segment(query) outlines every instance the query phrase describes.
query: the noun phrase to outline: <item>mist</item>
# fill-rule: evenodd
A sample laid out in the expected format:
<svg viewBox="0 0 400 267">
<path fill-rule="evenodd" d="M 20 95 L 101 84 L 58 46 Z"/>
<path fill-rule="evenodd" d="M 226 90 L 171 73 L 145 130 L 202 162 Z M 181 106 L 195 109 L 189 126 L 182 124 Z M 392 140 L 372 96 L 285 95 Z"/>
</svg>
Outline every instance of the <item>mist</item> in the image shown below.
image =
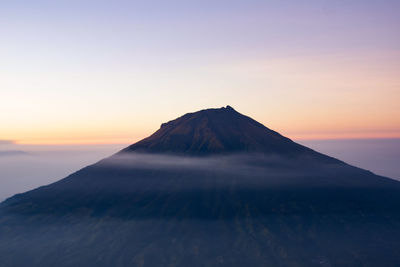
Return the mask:
<svg viewBox="0 0 400 267">
<path fill-rule="evenodd" d="M 128 145 L 113 145 L 21 145 L 5 142 L 0 145 L 0 172 L 0 201 L 12 196 L 17 193 L 21 193 L 31 189 L 57 181 L 78 170 L 113 154 Z M 322 140 L 300 141 L 300 143 L 320 152 L 337 158 L 355 166 L 369 170 L 377 174 L 400 180 L 400 167 L 398 163 L 400 158 L 400 139 L 364 139 L 360 140 Z M 139 165 L 143 168 L 161 167 L 166 168 L 184 167 L 209 168 L 221 168 L 221 161 L 236 166 L 233 170 L 253 171 L 255 167 L 249 170 L 242 164 L 245 158 L 239 158 L 197 159 L 157 156 L 142 156 L 133 155 L 128 157 L 123 156 L 113 161 L 108 161 L 107 164 L 119 164 L 126 167 Z M 232 171 L 232 168 L 226 168 L 226 170 Z"/>
<path fill-rule="evenodd" d="M 22 145 L 9 144 L 5 145 L 0 145 L 0 151 L 2 151 L 0 158 L 0 202 L 17 193 L 21 193 L 37 187 L 55 182 L 80 169 L 114 153 L 126 145 Z"/>
<path fill-rule="evenodd" d="M 148 169 L 180 169 L 203 170 L 209 170 L 223 172 L 249 172 L 249 174 L 254 174 L 258 168 L 262 169 L 266 167 L 273 167 L 282 164 L 282 158 L 278 155 L 267 155 L 255 153 L 244 154 L 240 153 L 236 154 L 201 157 L 180 156 L 176 155 L 140 153 L 130 152 L 115 155 L 100 162 L 104 166 L 123 168 Z"/>
<path fill-rule="evenodd" d="M 392 178 L 400 181 L 400 139 L 343 139 L 341 140 L 319 140 L 297 141 L 300 143 L 317 151 L 339 159 L 353 165 L 373 172 L 376 174 Z"/>
</svg>

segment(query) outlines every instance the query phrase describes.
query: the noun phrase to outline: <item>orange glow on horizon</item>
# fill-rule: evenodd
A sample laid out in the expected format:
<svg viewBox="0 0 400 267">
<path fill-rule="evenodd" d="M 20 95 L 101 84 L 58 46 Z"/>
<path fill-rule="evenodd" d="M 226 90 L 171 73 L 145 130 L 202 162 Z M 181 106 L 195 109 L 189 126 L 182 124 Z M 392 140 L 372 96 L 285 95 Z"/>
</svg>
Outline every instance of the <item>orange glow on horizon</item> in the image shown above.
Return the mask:
<svg viewBox="0 0 400 267">
<path fill-rule="evenodd" d="M 340 57 L 334 55 L 307 57 L 294 57 L 273 59 L 260 57 L 248 60 L 240 59 L 186 68 L 176 67 L 166 74 L 164 69 L 157 71 L 133 70 L 134 75 L 129 71 L 92 72 L 75 75 L 63 72 L 30 74 L 23 79 L 14 73 L 0 79 L 0 86 L 6 88 L 1 96 L 4 100 L 1 106 L 0 119 L 5 126 L 0 133 L 0 140 L 15 140 L 22 144 L 129 144 L 149 136 L 163 123 L 188 113 L 207 108 L 218 108 L 227 105 L 294 140 L 319 139 L 380 138 L 400 138 L 400 116 L 399 101 L 400 97 L 398 67 L 400 51 L 384 53 L 357 53 Z M 40 84 L 40 89 L 34 86 Z"/>
<path fill-rule="evenodd" d="M 333 140 L 338 139 L 336 140 L 345 139 L 395 139 L 400 138 L 400 133 L 373 133 L 360 135 L 360 134 L 343 133 L 343 134 L 337 133 L 339 134 L 328 134 L 324 135 L 312 134 L 308 134 L 287 136 L 288 137 L 293 140 Z"/>
</svg>

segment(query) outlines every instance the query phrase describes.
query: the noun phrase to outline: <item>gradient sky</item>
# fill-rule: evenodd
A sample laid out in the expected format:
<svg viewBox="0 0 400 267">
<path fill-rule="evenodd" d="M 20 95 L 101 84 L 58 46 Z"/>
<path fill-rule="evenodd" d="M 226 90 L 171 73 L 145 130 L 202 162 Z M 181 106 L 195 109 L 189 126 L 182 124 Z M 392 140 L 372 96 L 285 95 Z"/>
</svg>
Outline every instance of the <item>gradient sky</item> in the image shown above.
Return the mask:
<svg viewBox="0 0 400 267">
<path fill-rule="evenodd" d="M 400 138 L 400 1 L 322 1 L 251 1 L 221 0 L 183 1 L 62 0 L 36 1 L 2 0 L 0 4 L 0 140 L 13 140 L 24 144 L 111 143 L 130 143 L 146 136 L 159 128 L 160 124 L 188 112 L 204 108 L 231 105 L 237 110 L 294 139 L 355 138 Z"/>
</svg>

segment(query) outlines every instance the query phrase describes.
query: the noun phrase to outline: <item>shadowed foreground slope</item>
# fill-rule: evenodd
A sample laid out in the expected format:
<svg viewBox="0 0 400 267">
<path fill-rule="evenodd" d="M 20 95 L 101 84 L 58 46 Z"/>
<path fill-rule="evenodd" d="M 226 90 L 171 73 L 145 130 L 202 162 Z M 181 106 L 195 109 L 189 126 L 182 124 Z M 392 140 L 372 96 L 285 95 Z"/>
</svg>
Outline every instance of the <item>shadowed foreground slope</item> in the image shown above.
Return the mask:
<svg viewBox="0 0 400 267">
<path fill-rule="evenodd" d="M 163 125 L 156 133 L 110 157 L 83 169 L 53 184 L 14 196 L 0 205 L 0 259 L 3 266 L 260 266 L 399 266 L 400 224 L 400 183 L 351 166 L 295 143 L 249 118 L 228 107 L 190 113 Z"/>
</svg>

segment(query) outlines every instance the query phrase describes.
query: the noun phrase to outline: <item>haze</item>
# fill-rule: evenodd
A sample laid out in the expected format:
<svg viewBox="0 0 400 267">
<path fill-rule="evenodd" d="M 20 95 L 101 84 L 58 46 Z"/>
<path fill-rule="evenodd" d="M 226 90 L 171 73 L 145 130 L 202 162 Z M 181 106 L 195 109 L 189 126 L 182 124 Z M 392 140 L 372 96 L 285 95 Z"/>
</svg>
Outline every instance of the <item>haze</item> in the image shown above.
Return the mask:
<svg viewBox="0 0 400 267">
<path fill-rule="evenodd" d="M 127 145 L 55 145 L 26 145 L 6 144 L 2 143 L 0 151 L 25 151 L 27 154 L 13 154 L 0 156 L 0 201 L 17 193 L 21 193 L 31 189 L 57 181 L 78 170 L 118 151 Z M 308 146 L 318 151 L 338 158 L 356 166 L 370 170 L 377 174 L 400 180 L 400 171 L 398 160 L 400 157 L 400 139 L 365 139 L 363 140 L 314 140 L 300 141 L 301 144 Z M 155 162 L 159 162 L 156 157 Z"/>
</svg>

